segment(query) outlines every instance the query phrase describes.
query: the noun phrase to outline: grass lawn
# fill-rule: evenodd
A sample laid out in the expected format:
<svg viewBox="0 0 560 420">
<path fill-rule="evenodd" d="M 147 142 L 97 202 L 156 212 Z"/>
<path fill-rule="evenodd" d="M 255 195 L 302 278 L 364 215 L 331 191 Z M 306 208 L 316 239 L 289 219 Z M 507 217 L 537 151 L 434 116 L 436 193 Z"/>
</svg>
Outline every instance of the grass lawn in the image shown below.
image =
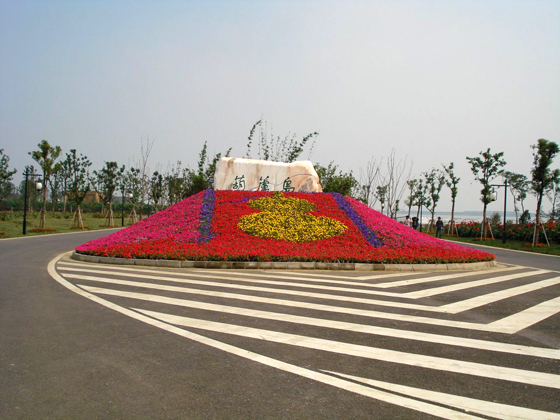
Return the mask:
<svg viewBox="0 0 560 420">
<path fill-rule="evenodd" d="M 73 214 L 69 213 L 64 214 L 60 213 L 47 213 L 46 224 L 46 229 L 51 228 L 55 230 L 54 232 L 33 232 L 33 228 L 40 228 L 40 212 L 32 212 L 27 219 L 27 236 L 34 236 L 43 235 L 51 233 L 61 233 L 81 231 L 81 229 L 71 229 Z M 7 220 L 0 220 L 0 238 L 11 238 L 23 236 L 23 216 L 21 212 L 15 213 L 13 219 L 8 215 L 4 217 Z M 111 228 L 106 226 L 107 220 L 102 218 L 93 217 L 93 214 L 85 213 L 83 216 L 84 225 L 89 226 L 90 230 L 97 230 Z M 114 218 L 114 227 L 121 227 L 121 217 Z M 125 214 L 125 225 L 128 219 Z"/>
<path fill-rule="evenodd" d="M 483 245 L 507 249 L 531 252 L 554 255 L 560 255 L 560 245 L 552 242 L 550 247 L 547 247 L 545 242 L 544 246 L 532 247 L 530 243 L 506 239 L 506 244 L 503 244 L 501 239 L 491 240 L 493 239 L 481 241 L 480 239 L 475 240 L 475 238 L 461 237 L 444 235 L 444 239 L 447 239 L 453 241 Z"/>
</svg>

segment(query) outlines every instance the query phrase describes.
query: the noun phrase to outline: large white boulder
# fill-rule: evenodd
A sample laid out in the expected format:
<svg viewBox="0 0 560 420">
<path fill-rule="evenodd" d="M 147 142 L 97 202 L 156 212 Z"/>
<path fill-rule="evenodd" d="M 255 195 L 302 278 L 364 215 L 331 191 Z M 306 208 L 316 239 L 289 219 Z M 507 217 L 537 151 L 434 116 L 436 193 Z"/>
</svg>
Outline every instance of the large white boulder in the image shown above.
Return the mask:
<svg viewBox="0 0 560 420">
<path fill-rule="evenodd" d="M 214 179 L 214 189 L 219 190 L 273 191 L 300 192 L 323 192 L 318 177 L 311 161 L 298 161 L 291 163 L 285 163 L 229 157 L 222 157 L 217 164 Z"/>
</svg>

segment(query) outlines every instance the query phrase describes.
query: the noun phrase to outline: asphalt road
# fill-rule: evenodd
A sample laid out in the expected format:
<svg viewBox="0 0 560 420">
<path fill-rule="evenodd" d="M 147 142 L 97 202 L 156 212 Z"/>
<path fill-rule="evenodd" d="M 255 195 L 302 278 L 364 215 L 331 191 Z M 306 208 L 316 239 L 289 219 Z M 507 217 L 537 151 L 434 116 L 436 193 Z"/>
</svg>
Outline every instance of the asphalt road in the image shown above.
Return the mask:
<svg viewBox="0 0 560 420">
<path fill-rule="evenodd" d="M 535 268 L 539 268 L 557 271 L 560 271 L 560 256 L 555 256 L 526 252 L 519 252 L 503 249 L 479 245 L 467 244 L 460 242 L 454 242 L 458 244 L 485 251 L 490 252 L 496 255 L 498 261 L 505 264 L 512 264 Z"/>
<path fill-rule="evenodd" d="M 486 409 L 524 414 L 528 418 L 546 418 L 542 413 L 560 413 L 560 330 L 558 273 L 560 258 L 494 250 L 499 262 L 541 269 L 514 268 L 467 277 L 473 287 L 456 287 L 465 278 L 432 281 L 429 273 L 411 276 L 363 279 L 364 273 L 233 273 L 144 269 L 110 266 L 97 267 L 64 259 L 54 265 L 58 281 L 46 271 L 53 258 L 88 240 L 107 234 L 100 231 L 0 241 L 0 419 L 275 419 L 495 418 Z M 368 335 L 353 329 L 357 325 L 378 328 Z M 520 293 L 491 300 L 511 287 Z M 388 284 L 391 280 L 403 283 L 394 289 Z M 483 307 L 475 298 L 488 299 Z M 412 278 L 417 284 L 403 284 Z M 540 311 L 530 311 L 539 304 Z"/>
</svg>

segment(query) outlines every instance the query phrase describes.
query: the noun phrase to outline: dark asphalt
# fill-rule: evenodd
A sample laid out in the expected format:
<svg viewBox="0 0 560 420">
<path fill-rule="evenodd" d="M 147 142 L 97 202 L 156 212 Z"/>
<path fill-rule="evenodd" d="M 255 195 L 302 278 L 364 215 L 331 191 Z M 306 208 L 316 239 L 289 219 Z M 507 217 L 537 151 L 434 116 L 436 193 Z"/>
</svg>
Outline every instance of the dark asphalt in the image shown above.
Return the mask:
<svg viewBox="0 0 560 420">
<path fill-rule="evenodd" d="M 433 418 L 419 412 L 364 397 L 250 361 L 183 338 L 122 315 L 71 292 L 52 279 L 46 269 L 48 263 L 58 255 L 84 242 L 108 234 L 99 231 L 84 233 L 4 240 L 0 240 L 0 419 L 317 419 L 342 419 Z M 500 262 L 554 270 L 560 270 L 560 258 L 522 254 L 503 250 L 492 250 Z M 549 329 L 524 338 L 524 343 L 546 343 L 551 332 L 558 338 L 557 329 Z M 557 392 L 546 390 L 543 395 L 543 409 L 555 408 L 557 403 L 547 401 L 558 396 Z M 413 381 L 418 387 L 430 380 L 428 374 Z M 329 363 L 342 363 L 337 360 L 325 360 Z M 237 339 L 231 338 L 231 343 L 236 344 Z"/>
<path fill-rule="evenodd" d="M 455 243 L 495 254 L 498 262 L 506 264 L 510 264 L 556 271 L 560 271 L 560 256 L 555 256 L 543 254 L 524 252 L 520 252 L 497 248 L 477 245 L 468 244 L 460 242 L 453 242 Z"/>
</svg>

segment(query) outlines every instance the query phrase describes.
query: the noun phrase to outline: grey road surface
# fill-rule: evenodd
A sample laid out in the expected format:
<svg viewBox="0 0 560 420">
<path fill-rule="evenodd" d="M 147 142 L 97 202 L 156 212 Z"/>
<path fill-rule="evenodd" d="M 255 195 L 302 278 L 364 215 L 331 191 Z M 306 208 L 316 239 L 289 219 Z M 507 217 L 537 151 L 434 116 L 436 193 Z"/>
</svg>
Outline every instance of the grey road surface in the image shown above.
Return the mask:
<svg viewBox="0 0 560 420">
<path fill-rule="evenodd" d="M 529 267 L 503 267 L 491 272 L 390 274 L 366 273 L 176 270 L 94 265 L 63 258 L 54 264 L 54 277 L 47 272 L 47 265 L 59 255 L 88 240 L 105 235 L 106 231 L 0 241 L 0 419 L 281 419 L 496 418 L 509 411 L 523 418 L 560 418 L 560 282 L 557 259 L 497 250 L 499 262 Z"/>
</svg>

